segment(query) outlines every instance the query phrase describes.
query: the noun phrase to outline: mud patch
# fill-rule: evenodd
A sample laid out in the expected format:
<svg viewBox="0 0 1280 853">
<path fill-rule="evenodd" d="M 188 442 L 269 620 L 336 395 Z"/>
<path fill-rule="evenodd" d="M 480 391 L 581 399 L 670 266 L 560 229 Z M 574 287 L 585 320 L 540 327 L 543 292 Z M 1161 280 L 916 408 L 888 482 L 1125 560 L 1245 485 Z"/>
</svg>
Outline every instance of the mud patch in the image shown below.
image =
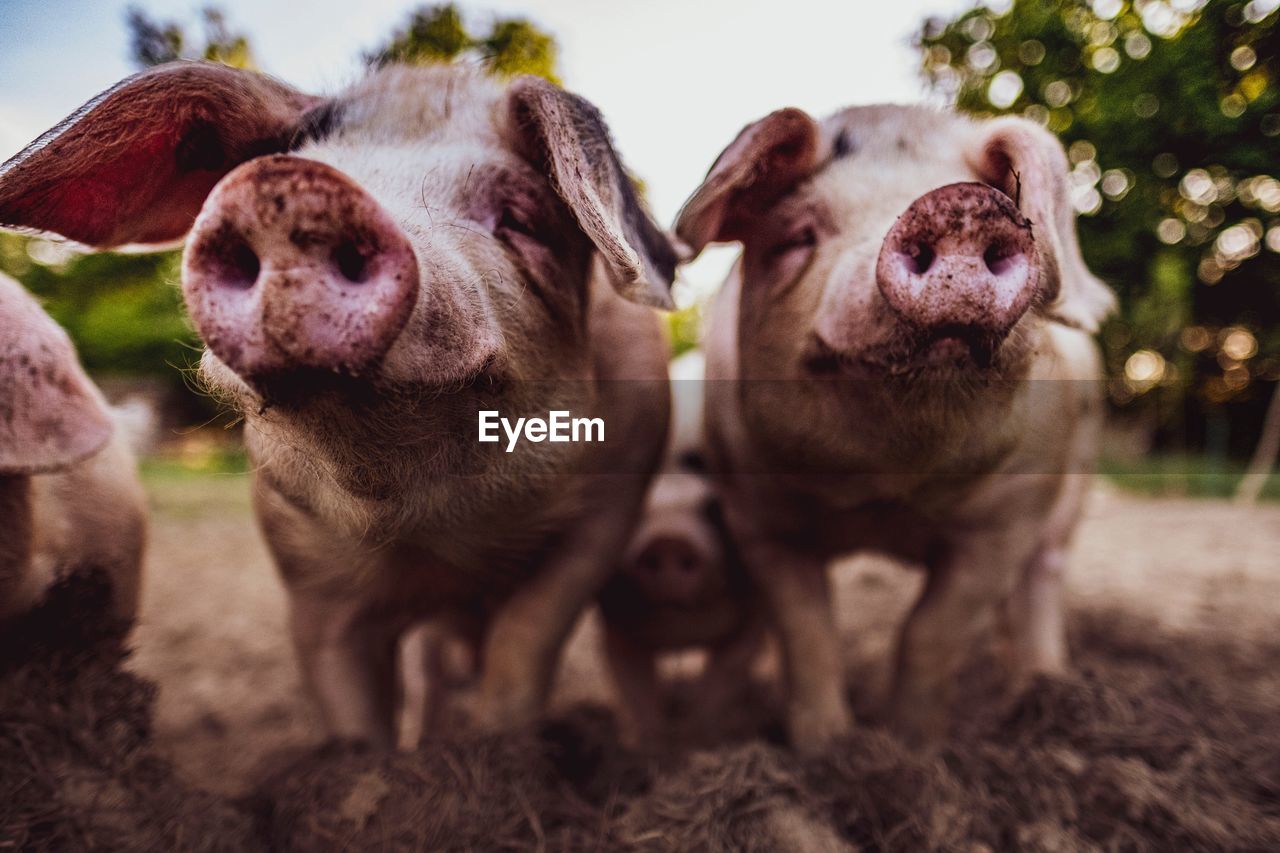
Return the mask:
<svg viewBox="0 0 1280 853">
<path fill-rule="evenodd" d="M 3 637 L 0 689 L 0 843 L 35 850 L 615 850 L 620 851 L 1063 850 L 1280 849 L 1280 643 L 1250 645 L 1212 633 L 1176 634 L 1119 611 L 1077 613 L 1071 622 L 1076 675 L 1039 681 L 1017 699 L 1002 700 L 995 670 L 980 662 L 966 673 L 952 738 L 934 753 L 912 751 L 884 729 L 865 724 L 819 759 L 803 761 L 780 743 L 776 696 L 754 689 L 724 722 L 729 738 L 683 741 L 679 748 L 640 753 L 620 748 L 609 710 L 582 704 L 526 735 L 431 740 L 414 753 L 385 754 L 337 744 L 276 757 L 273 770 L 247 801 L 226 800 L 182 784 L 151 746 L 153 686 L 119 668 L 125 654 L 118 628 L 93 618 L 105 601 L 101 582 L 84 578 L 59 586 L 41 610 Z"/>
<path fill-rule="evenodd" d="M 248 815 L 213 795 L 190 788 L 178 780 L 170 764 L 152 753 L 151 734 L 154 686 L 122 670 L 124 626 L 106 616 L 111 593 L 104 573 L 84 571 L 53 587 L 41 607 L 8 626 L 0 637 L 0 848 L 21 850 L 246 851 L 261 849 Z"/>
<path fill-rule="evenodd" d="M 1072 626 L 1079 673 L 1068 679 L 1042 679 L 1015 701 L 1001 701 L 993 670 L 979 664 L 965 676 L 963 708 L 950 742 L 932 755 L 913 751 L 882 729 L 866 726 L 818 760 L 803 761 L 774 740 L 777 722 L 749 705 L 740 712 L 762 724 L 755 738 L 691 752 L 640 755 L 617 748 L 608 712 L 583 707 L 545 727 L 537 737 L 430 744 L 412 755 L 317 754 L 277 779 L 271 841 L 284 849 L 311 849 L 334 841 L 353 849 L 585 849 L 666 851 L 1031 849 L 1048 850 L 1274 849 L 1280 845 L 1280 679 L 1271 669 L 1280 647 L 1247 649 L 1226 639 L 1173 636 L 1118 612 L 1077 616 Z"/>
</svg>

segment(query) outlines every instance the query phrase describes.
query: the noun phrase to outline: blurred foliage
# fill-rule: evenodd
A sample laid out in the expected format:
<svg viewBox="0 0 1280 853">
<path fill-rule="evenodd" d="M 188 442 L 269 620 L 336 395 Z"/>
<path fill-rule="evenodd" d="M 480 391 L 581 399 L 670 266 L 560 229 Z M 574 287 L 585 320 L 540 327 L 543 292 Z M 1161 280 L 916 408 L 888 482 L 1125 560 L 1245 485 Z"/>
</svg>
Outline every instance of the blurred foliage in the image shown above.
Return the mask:
<svg viewBox="0 0 1280 853">
<path fill-rule="evenodd" d="M 140 67 L 148 67 L 182 59 L 200 59 L 218 62 L 238 68 L 257 68 L 246 34 L 230 30 L 222 11 L 212 7 L 205 7 L 201 12 L 203 39 L 193 38 L 179 22 L 155 20 L 139 7 L 130 7 L 126 13 L 126 23 L 130 36 L 130 53 L 133 63 Z"/>
<path fill-rule="evenodd" d="M 1113 402 L 1119 407 L 1160 412 L 1156 435 L 1170 443 L 1222 444 L 1212 433 L 1227 423 L 1221 413 L 1231 411 L 1229 445 L 1246 453 L 1266 403 L 1268 386 L 1280 377 L 1280 41 L 1280 0 L 1009 0 L 977 7 L 951 20 L 927 20 L 917 38 L 927 83 L 966 111 L 980 115 L 1017 113 L 1047 126 L 1061 138 L 1070 155 L 1072 192 L 1085 254 L 1090 267 L 1117 290 L 1122 308 L 1103 333 Z"/>
<path fill-rule="evenodd" d="M 554 38 L 524 18 L 500 18 L 493 21 L 487 34 L 479 35 L 469 32 L 456 5 L 449 3 L 422 7 L 411 14 L 408 23 L 383 46 L 367 54 L 365 59 L 372 65 L 382 65 L 395 62 L 417 64 L 434 62 L 477 60 L 495 73 L 501 75 L 534 74 L 559 83 L 556 71 L 558 47 Z"/>
<path fill-rule="evenodd" d="M 178 282 L 179 255 L 175 252 L 143 254 L 80 254 L 59 243 L 0 232 L 0 268 L 19 279 L 40 300 L 49 314 L 67 330 L 77 345 L 82 362 L 91 371 L 103 373 L 157 374 L 181 384 L 183 377 L 173 367 L 189 367 L 198 360 L 198 341 L 185 319 Z"/>
<path fill-rule="evenodd" d="M 1120 488 L 1145 495 L 1160 497 L 1227 498 L 1234 495 L 1245 470 L 1245 463 L 1228 460 L 1215 460 L 1199 455 L 1171 455 L 1158 454 L 1132 459 L 1103 458 L 1099 470 L 1101 474 Z M 1280 473 L 1274 473 L 1267 479 L 1260 496 L 1263 500 L 1280 500 Z"/>
<path fill-rule="evenodd" d="M 700 344 L 703 319 L 703 306 L 700 302 L 695 304 L 669 312 L 665 316 L 673 359 L 695 348 Z"/>
</svg>

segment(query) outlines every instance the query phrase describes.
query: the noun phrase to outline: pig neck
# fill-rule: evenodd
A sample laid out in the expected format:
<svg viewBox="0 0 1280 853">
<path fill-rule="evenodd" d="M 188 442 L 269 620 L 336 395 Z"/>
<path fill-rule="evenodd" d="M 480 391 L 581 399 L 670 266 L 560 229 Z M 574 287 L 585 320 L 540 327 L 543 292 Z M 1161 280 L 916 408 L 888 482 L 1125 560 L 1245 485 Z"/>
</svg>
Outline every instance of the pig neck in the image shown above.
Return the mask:
<svg viewBox="0 0 1280 853">
<path fill-rule="evenodd" d="M 500 550 L 507 546 L 495 538 L 518 540 L 520 550 L 541 530 L 555 526 L 553 520 L 569 514 L 565 475 L 577 469 L 593 470 L 579 461 L 594 445 L 566 443 L 520 443 L 512 454 L 497 445 L 476 442 L 477 410 L 545 415 L 550 408 L 590 414 L 594 401 L 594 384 L 580 379 L 558 383 L 481 380 L 466 388 L 367 398 L 356 404 L 335 396 L 300 409 L 275 408 L 246 414 L 246 443 L 261 482 L 311 515 L 372 545 L 439 541 L 442 530 L 464 551 L 486 544 Z M 543 393 L 549 384 L 560 395 L 550 400 Z M 482 542 L 461 542 L 472 530 Z"/>
<path fill-rule="evenodd" d="M 0 560 L 0 613 L 5 609 L 5 602 L 12 599 L 13 588 L 21 582 L 30 559 L 32 546 L 32 508 L 30 496 L 30 477 L 25 475 L 0 475 Z"/>
</svg>

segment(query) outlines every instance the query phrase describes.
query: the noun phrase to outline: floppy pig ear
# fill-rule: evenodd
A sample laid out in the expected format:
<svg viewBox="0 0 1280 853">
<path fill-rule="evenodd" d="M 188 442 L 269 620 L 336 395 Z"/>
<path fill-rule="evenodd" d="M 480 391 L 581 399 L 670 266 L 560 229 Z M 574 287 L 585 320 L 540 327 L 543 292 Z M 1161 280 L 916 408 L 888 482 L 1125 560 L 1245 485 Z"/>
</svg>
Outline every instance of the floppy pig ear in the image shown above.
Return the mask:
<svg viewBox="0 0 1280 853">
<path fill-rule="evenodd" d="M 29 474 L 59 469 L 92 455 L 103 447 L 111 436 L 113 424 L 101 395 L 82 370 L 68 336 L 18 283 L 0 274 L 0 475 Z"/>
<path fill-rule="evenodd" d="M 1016 200 L 1023 212 L 1032 223 L 1036 240 L 1045 243 L 1046 261 L 1056 260 L 1059 288 L 1046 309 L 1051 316 L 1089 332 L 1096 332 L 1102 320 L 1114 309 L 1115 301 L 1112 291 L 1088 270 L 1081 253 L 1076 231 L 1075 216 L 1068 189 L 1067 159 L 1059 141 L 1039 125 L 1021 118 L 1006 117 L 989 121 L 983 127 L 978 147 L 973 157 L 974 167 L 986 181 Z"/>
<path fill-rule="evenodd" d="M 701 185 L 686 202 L 677 218 L 674 233 L 696 253 L 709 243 L 743 239 L 750 227 L 750 220 L 815 169 L 819 159 L 820 128 L 804 110 L 786 108 L 775 112 L 744 128 L 737 137 L 719 156 Z"/>
<path fill-rule="evenodd" d="M 52 232 L 93 247 L 106 248 L 134 243 L 149 244 L 169 242 L 185 235 L 213 185 L 234 167 L 259 155 L 287 150 L 303 113 L 320 102 L 268 77 L 212 63 L 176 62 L 131 76 L 101 94 L 0 167 L 0 226 Z"/>
<path fill-rule="evenodd" d="M 608 131 L 598 111 L 588 102 L 537 77 L 520 77 L 511 84 L 508 97 L 509 120 L 522 154 L 546 172 L 556 192 L 572 212 L 578 224 L 599 251 L 618 291 L 633 301 L 662 308 L 672 308 L 670 289 L 677 262 L 676 249 L 643 207 L 610 141 Z"/>
</svg>

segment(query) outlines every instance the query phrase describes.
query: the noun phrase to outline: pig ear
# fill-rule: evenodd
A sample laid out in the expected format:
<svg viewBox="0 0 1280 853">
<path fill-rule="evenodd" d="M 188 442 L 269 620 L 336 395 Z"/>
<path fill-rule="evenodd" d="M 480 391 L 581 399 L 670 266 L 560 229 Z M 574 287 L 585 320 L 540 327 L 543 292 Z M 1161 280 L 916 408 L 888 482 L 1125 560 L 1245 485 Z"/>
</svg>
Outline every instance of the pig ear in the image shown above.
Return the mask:
<svg viewBox="0 0 1280 853">
<path fill-rule="evenodd" d="M 744 239 L 751 226 L 751 220 L 812 172 L 818 165 L 821 135 L 818 124 L 803 110 L 786 107 L 746 127 L 716 160 L 702 184 L 686 202 L 678 216 L 675 227 L 676 235 L 697 254 L 709 243 Z"/>
<path fill-rule="evenodd" d="M 134 243 L 151 244 L 170 242 L 185 235 L 213 185 L 235 166 L 258 155 L 287 150 L 304 111 L 320 102 L 266 76 L 211 63 L 177 62 L 149 70 L 126 79 L 101 94 L 0 167 L 0 226 L 52 232 L 93 247 L 105 248 Z"/>
<path fill-rule="evenodd" d="M 661 308 L 672 308 L 670 288 L 678 258 L 674 245 L 646 212 L 610 141 L 608 130 L 594 105 L 537 77 L 520 77 L 510 85 L 508 107 L 510 124 L 517 137 L 517 146 L 523 155 L 543 169 L 580 226 L 599 252 L 618 291 L 631 300 Z"/>
<path fill-rule="evenodd" d="M 0 475 L 29 474 L 60 469 L 100 451 L 112 434 L 112 422 L 101 395 L 82 370 L 68 336 L 19 284 L 0 274 Z"/>
<path fill-rule="evenodd" d="M 1050 316 L 1090 332 L 1097 332 L 1100 322 L 1114 309 L 1115 301 L 1112 291 L 1088 270 L 1081 253 L 1076 231 L 1075 216 L 1068 188 L 1067 160 L 1060 142 L 1046 130 L 1033 122 L 1015 116 L 990 120 L 983 127 L 972 163 L 983 179 L 1016 200 L 1024 214 L 1031 220 L 1036 240 L 1044 243 L 1045 269 L 1053 269 L 1056 260 L 1057 287 L 1046 309 Z"/>
</svg>

